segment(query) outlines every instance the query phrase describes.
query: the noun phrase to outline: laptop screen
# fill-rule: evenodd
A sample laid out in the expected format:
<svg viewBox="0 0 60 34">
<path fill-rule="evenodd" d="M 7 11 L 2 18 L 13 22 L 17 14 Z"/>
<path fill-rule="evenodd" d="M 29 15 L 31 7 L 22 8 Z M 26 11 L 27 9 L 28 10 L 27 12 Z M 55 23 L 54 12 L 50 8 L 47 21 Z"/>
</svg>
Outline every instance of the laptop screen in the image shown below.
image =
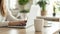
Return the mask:
<svg viewBox="0 0 60 34">
<path fill-rule="evenodd" d="M 37 13 L 39 10 L 39 6 L 32 5 L 30 11 L 29 15 L 28 16 L 28 21 L 27 19 L 26 27 L 28 27 L 34 24 L 34 19 L 36 19 Z"/>
</svg>

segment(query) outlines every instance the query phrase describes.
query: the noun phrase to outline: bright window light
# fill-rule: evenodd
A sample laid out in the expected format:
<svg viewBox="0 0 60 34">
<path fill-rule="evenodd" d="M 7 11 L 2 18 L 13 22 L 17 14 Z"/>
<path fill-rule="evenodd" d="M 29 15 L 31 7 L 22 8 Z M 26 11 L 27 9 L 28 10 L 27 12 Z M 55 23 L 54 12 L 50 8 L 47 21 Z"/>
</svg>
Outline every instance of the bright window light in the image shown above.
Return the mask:
<svg viewBox="0 0 60 34">
<path fill-rule="evenodd" d="M 11 9 L 15 9 L 16 7 L 16 0 L 10 0 L 10 7 Z"/>
</svg>

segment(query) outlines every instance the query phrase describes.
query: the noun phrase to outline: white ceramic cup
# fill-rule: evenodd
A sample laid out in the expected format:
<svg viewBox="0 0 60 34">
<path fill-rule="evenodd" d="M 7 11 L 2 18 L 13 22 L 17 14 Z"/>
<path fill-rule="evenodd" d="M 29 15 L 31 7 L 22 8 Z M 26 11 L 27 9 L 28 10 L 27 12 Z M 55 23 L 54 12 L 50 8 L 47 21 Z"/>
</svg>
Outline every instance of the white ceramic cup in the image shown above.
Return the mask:
<svg viewBox="0 0 60 34">
<path fill-rule="evenodd" d="M 34 19 L 34 23 L 35 31 L 42 31 L 40 32 L 44 31 L 44 19 Z"/>
</svg>

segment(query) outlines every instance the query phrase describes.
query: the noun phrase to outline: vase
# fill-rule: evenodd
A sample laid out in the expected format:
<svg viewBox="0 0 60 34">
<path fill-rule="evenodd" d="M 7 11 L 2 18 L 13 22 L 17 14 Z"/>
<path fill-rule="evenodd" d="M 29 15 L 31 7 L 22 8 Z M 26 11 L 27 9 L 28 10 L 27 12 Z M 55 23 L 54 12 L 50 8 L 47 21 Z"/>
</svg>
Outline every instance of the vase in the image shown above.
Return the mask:
<svg viewBox="0 0 60 34">
<path fill-rule="evenodd" d="M 46 16 L 47 12 L 44 10 L 41 11 L 41 16 Z"/>
<path fill-rule="evenodd" d="M 53 13 L 53 16 L 56 16 L 56 13 Z"/>
</svg>

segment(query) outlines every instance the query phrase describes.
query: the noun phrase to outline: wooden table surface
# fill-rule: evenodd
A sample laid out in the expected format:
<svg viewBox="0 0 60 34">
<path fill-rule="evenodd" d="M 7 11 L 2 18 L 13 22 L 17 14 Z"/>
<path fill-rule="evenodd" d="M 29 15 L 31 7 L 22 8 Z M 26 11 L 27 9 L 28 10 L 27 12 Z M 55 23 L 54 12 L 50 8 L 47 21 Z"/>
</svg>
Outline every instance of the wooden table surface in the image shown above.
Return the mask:
<svg viewBox="0 0 60 34">
<path fill-rule="evenodd" d="M 40 32 L 35 32 L 34 26 L 30 26 L 32 27 L 25 29 L 13 28 L 0 28 L 0 34 L 43 34 Z M 53 23 L 51 27 L 44 27 L 44 34 L 52 34 L 58 30 L 59 30 L 59 23 Z"/>
</svg>

